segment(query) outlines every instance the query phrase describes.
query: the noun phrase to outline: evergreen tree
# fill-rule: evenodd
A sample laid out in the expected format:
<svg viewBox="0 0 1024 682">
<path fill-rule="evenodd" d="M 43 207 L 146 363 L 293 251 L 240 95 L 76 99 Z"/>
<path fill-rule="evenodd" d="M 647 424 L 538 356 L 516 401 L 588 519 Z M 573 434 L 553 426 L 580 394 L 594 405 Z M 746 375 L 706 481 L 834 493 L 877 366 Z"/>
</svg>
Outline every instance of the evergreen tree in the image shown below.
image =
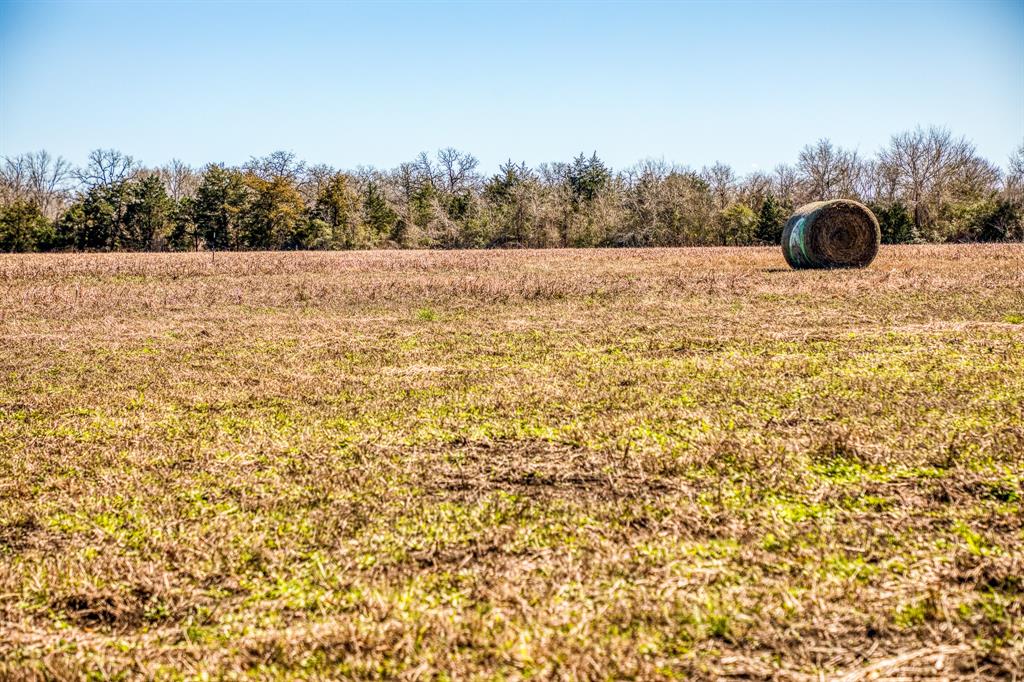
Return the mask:
<svg viewBox="0 0 1024 682">
<path fill-rule="evenodd" d="M 75 249 L 80 248 L 78 231 L 85 222 L 84 202 L 80 199 L 70 205 L 58 218 L 55 222 L 55 235 L 52 248 L 57 249 Z"/>
<path fill-rule="evenodd" d="M 903 203 L 897 201 L 883 206 L 875 206 L 874 212 L 879 222 L 882 242 L 888 244 L 912 243 L 918 240 L 914 219 Z"/>
<path fill-rule="evenodd" d="M 131 187 L 128 180 L 93 186 L 66 211 L 59 222 L 59 240 L 80 250 L 129 250 L 135 247 L 126 227 L 125 219 Z"/>
<path fill-rule="evenodd" d="M 611 172 L 598 157 L 596 152 L 588 159 L 582 153 L 575 158 L 569 167 L 566 178 L 572 195 L 574 206 L 591 203 L 607 188 L 611 180 Z"/>
<path fill-rule="evenodd" d="M 215 164 L 207 167 L 197 191 L 193 204 L 193 218 L 199 233 L 207 248 L 220 250 L 238 248 L 240 244 L 241 231 L 240 224 L 247 205 L 247 190 L 239 172 Z"/>
<path fill-rule="evenodd" d="M 133 182 L 129 190 L 129 197 L 125 212 L 125 229 L 126 239 L 131 248 L 139 250 L 150 250 L 159 247 L 166 238 L 167 229 L 173 205 L 166 193 L 164 185 L 156 175 L 149 175 L 141 180 Z"/>
<path fill-rule="evenodd" d="M 773 193 L 769 192 L 765 197 L 758 215 L 755 236 L 757 241 L 764 244 L 779 244 L 786 219 L 785 213 Z"/>
<path fill-rule="evenodd" d="M 504 244 L 531 245 L 538 240 L 531 234 L 536 221 L 537 187 L 537 178 L 524 162 L 517 165 L 510 160 L 498 168 L 499 172 L 486 183 L 483 190 L 483 198 L 491 210 L 492 224 L 490 244 L 495 246 Z"/>
<path fill-rule="evenodd" d="M 201 242 L 201 235 L 194 218 L 195 214 L 195 203 L 193 198 L 185 197 L 173 206 L 170 217 L 171 228 L 168 237 L 168 243 L 171 249 L 178 250 L 198 250 Z"/>
<path fill-rule="evenodd" d="M 437 189 L 433 181 L 427 180 L 419 185 L 412 193 L 409 204 L 409 216 L 417 232 L 428 232 L 437 223 L 440 216 L 440 207 L 441 194 Z"/>
<path fill-rule="evenodd" d="M 19 200 L 5 206 L 0 206 L 0 252 L 30 252 L 49 248 L 54 238 L 53 227 L 35 203 Z"/>
<path fill-rule="evenodd" d="M 366 183 L 363 200 L 363 220 L 369 231 L 371 239 L 376 241 L 388 236 L 392 236 L 398 225 L 398 215 L 390 205 L 377 181 L 372 179 Z M 402 241 L 402 234 L 394 234 Z M 401 226 L 407 229 L 407 225 Z"/>
<path fill-rule="evenodd" d="M 984 242 L 992 242 L 1024 239 L 1024 211 L 1008 201 L 998 201 L 987 214 L 981 217 L 978 223 L 977 240 Z"/>
<path fill-rule="evenodd" d="M 324 184 L 317 195 L 315 203 L 310 212 L 310 222 L 319 221 L 320 225 L 312 230 L 323 234 L 328 247 L 346 249 L 365 248 L 374 246 L 378 243 L 369 239 L 361 220 L 359 197 L 348 176 L 343 173 L 335 173 Z"/>
</svg>

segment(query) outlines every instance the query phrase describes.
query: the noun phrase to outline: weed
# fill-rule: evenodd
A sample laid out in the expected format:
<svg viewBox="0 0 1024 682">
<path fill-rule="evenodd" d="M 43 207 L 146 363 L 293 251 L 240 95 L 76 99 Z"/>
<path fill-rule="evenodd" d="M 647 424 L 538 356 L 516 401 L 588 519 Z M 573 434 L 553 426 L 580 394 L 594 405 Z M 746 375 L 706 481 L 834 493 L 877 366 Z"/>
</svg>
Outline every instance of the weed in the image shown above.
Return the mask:
<svg viewBox="0 0 1024 682">
<path fill-rule="evenodd" d="M 1015 317 L 1024 285 L 1024 247 L 1009 245 L 884 247 L 872 268 L 847 272 L 778 272 L 777 249 L 274 253 L 172 254 L 0 255 L 0 678 L 258 679 L 444 678 L 787 679 L 868 678 L 877 663 L 939 650 L 948 677 L 1013 678 L 1024 655 L 1021 589 L 1024 348 Z M 883 674 L 909 679 L 924 669 L 910 659 Z"/>
</svg>

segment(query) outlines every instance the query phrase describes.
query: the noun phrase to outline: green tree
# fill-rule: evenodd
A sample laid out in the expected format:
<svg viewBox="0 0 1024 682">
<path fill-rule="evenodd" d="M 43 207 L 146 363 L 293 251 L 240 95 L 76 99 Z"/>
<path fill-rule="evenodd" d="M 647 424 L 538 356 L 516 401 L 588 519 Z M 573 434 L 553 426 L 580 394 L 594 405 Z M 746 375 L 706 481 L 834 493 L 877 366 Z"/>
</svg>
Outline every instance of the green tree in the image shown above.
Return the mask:
<svg viewBox="0 0 1024 682">
<path fill-rule="evenodd" d="M 719 217 L 720 234 L 721 244 L 726 245 L 746 245 L 752 243 L 757 222 L 757 217 L 751 209 L 742 203 L 735 203 L 720 212 Z"/>
<path fill-rule="evenodd" d="M 84 201 L 80 198 L 67 207 L 55 221 L 55 237 L 53 241 L 53 249 L 79 249 L 79 231 L 85 223 Z"/>
<path fill-rule="evenodd" d="M 559 226 L 560 237 L 563 246 L 586 247 L 606 243 L 613 222 L 611 205 L 619 200 L 616 195 L 613 200 L 612 173 L 595 153 L 589 158 L 581 154 L 565 167 L 564 181 L 569 198 Z"/>
<path fill-rule="evenodd" d="M 379 242 L 370 238 L 362 222 L 359 196 L 349 176 L 344 173 L 335 173 L 321 186 L 310 214 L 311 223 L 319 221 L 320 225 L 311 230 L 323 234 L 329 248 L 352 249 L 375 247 Z"/>
<path fill-rule="evenodd" d="M 483 192 L 484 200 L 491 209 L 491 215 L 494 222 L 490 243 L 494 246 L 509 244 L 515 244 L 525 246 L 540 246 L 542 241 L 533 233 L 537 218 L 537 206 L 539 194 L 536 177 L 524 162 L 517 165 L 510 160 L 498 168 L 499 172 L 485 184 Z"/>
<path fill-rule="evenodd" d="M 410 222 L 409 229 L 404 232 L 402 241 L 408 246 L 419 246 L 419 240 L 426 242 L 428 246 L 435 246 L 431 238 L 437 230 L 435 228 L 442 218 L 441 193 L 431 179 L 425 178 L 419 183 L 410 196 L 407 213 Z M 414 235 L 416 239 L 410 239 Z"/>
<path fill-rule="evenodd" d="M 81 250 L 118 250 L 139 248 L 126 224 L 126 215 L 138 166 L 133 158 L 112 149 L 105 150 L 97 149 L 90 153 L 87 165 L 75 173 L 83 188 L 71 210 L 66 211 L 60 221 L 60 240 Z"/>
<path fill-rule="evenodd" d="M 406 224 L 399 225 L 398 215 L 389 203 L 378 181 L 371 178 L 366 184 L 363 193 L 363 221 L 367 228 L 371 239 L 375 241 L 390 236 L 403 245 L 414 245 L 408 243 L 410 235 L 404 233 L 410 227 Z"/>
<path fill-rule="evenodd" d="M 914 219 L 905 205 L 900 200 L 872 208 L 879 222 L 882 242 L 888 244 L 912 243 L 918 240 Z"/>
<path fill-rule="evenodd" d="M 148 175 L 142 179 L 131 183 L 124 219 L 127 244 L 138 250 L 148 250 L 156 248 L 165 240 L 173 206 L 160 179 L 155 175 Z"/>
<path fill-rule="evenodd" d="M 201 235 L 195 220 L 195 199 L 186 196 L 174 205 L 170 215 L 170 230 L 168 236 L 168 245 L 175 250 L 198 250 L 201 242 Z"/>
<path fill-rule="evenodd" d="M 764 244 L 780 244 L 782 233 L 787 217 L 781 205 L 772 192 L 767 192 L 758 215 L 755 233 L 756 240 Z"/>
<path fill-rule="evenodd" d="M 5 206 L 0 206 L 0 251 L 11 252 L 28 252 L 48 249 L 54 240 L 55 235 L 52 225 L 35 202 L 19 200 Z"/>
<path fill-rule="evenodd" d="M 124 180 L 93 186 L 77 199 L 60 219 L 58 228 L 60 241 L 80 250 L 112 250 L 131 249 L 135 247 L 126 227 L 125 216 L 129 201 L 130 187 L 129 181 Z"/>
<path fill-rule="evenodd" d="M 1015 205 L 1010 201 L 1002 200 L 997 202 L 993 209 L 978 222 L 978 240 L 987 242 L 996 241 L 1024 241 L 1024 209 Z"/>
<path fill-rule="evenodd" d="M 205 243 L 206 247 L 221 250 L 238 248 L 240 245 L 241 230 L 240 226 L 248 200 L 246 186 L 240 173 L 232 169 L 228 169 L 221 165 L 213 164 L 205 169 L 192 206 L 193 213 L 192 217 L 199 235 Z"/>
<path fill-rule="evenodd" d="M 996 242 L 1022 239 L 1022 211 L 1014 206 L 1011 202 L 994 197 L 977 201 L 956 203 L 949 205 L 943 217 L 951 227 L 950 240 L 960 242 Z"/>
<path fill-rule="evenodd" d="M 304 220 L 304 203 L 302 197 L 291 178 L 277 175 L 267 179 L 249 173 L 246 177 L 246 184 L 250 191 L 251 198 L 244 216 L 243 225 L 244 247 L 258 249 L 308 249 L 308 221 Z"/>
<path fill-rule="evenodd" d="M 592 202 L 608 188 L 611 180 L 611 172 L 599 158 L 595 152 L 589 159 L 581 153 L 567 169 L 566 179 L 570 189 L 574 206 L 584 205 Z"/>
</svg>

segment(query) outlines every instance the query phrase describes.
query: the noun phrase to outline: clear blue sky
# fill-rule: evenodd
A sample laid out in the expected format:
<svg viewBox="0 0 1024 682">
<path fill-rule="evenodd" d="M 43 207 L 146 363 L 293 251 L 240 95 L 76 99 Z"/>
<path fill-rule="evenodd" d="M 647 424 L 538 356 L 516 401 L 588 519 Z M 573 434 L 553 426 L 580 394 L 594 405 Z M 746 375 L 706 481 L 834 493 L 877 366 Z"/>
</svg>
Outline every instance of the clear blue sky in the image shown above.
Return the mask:
<svg viewBox="0 0 1024 682">
<path fill-rule="evenodd" d="M 648 157 L 698 166 L 722 159 L 742 173 L 794 160 L 801 146 L 823 136 L 871 155 L 894 133 L 920 125 L 940 124 L 975 141 L 981 153 L 1000 165 L 1024 137 L 1024 1 L 908 2 L 418 3 L 9 2 L 0 0 L 0 155 L 46 148 L 79 164 L 93 147 L 115 147 L 153 166 L 177 157 L 194 164 L 217 160 L 231 164 L 281 148 L 307 159 L 349 169 L 361 164 L 388 167 L 448 145 L 474 153 L 488 172 L 508 157 L 536 164 L 595 150 L 616 169 Z"/>
</svg>

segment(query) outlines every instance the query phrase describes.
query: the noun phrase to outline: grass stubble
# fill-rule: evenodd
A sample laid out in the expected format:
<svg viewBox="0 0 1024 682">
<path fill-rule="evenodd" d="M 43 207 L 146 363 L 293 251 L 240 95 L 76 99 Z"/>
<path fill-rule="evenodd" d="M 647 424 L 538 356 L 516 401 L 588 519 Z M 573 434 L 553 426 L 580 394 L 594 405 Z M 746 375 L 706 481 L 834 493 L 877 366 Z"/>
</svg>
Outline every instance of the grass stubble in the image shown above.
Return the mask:
<svg viewBox="0 0 1024 682">
<path fill-rule="evenodd" d="M 1024 674 L 1024 246 L 885 247 L 870 269 L 838 272 L 789 272 L 775 248 L 478 252 L 0 256 L 0 677 L 7 679 L 635 678 L 640 679 L 1021 679 Z"/>
</svg>

